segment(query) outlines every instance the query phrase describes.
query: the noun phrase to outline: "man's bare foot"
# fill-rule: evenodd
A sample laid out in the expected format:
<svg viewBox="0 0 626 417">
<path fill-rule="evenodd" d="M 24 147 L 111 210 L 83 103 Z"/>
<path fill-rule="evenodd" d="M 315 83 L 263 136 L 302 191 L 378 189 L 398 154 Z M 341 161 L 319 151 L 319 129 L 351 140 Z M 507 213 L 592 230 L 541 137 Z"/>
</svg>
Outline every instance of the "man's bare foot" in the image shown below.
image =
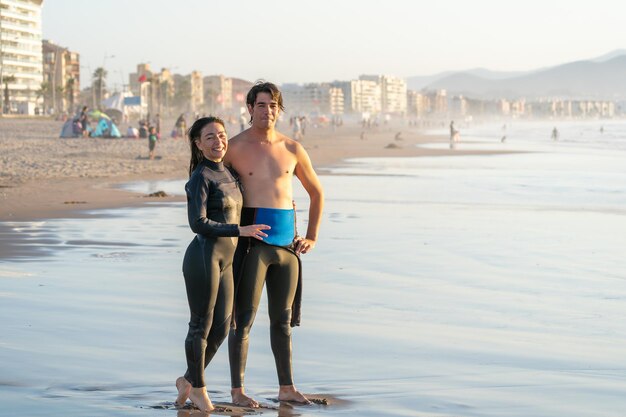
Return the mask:
<svg viewBox="0 0 626 417">
<path fill-rule="evenodd" d="M 235 388 L 231 389 L 231 395 L 233 404 L 240 406 L 248 407 L 257 408 L 259 407 L 259 403 L 252 398 L 248 396 L 244 393 L 244 388 L 243 387 L 239 388 Z"/>
<path fill-rule="evenodd" d="M 279 392 L 278 399 L 281 401 L 295 402 L 295 403 L 307 405 L 312 403 L 301 393 L 296 389 L 294 385 L 288 385 L 286 386 L 279 386 Z"/>
<path fill-rule="evenodd" d="M 176 399 L 175 404 L 180 406 L 184 406 L 189 395 L 190 391 L 192 387 L 190 383 L 182 376 L 177 379 L 175 384 L 178 391 L 178 395 Z"/>
<path fill-rule="evenodd" d="M 204 412 L 209 412 L 214 410 L 214 406 L 209 398 L 205 387 L 197 388 L 192 387 L 189 394 L 189 398 L 197 408 Z"/>
</svg>

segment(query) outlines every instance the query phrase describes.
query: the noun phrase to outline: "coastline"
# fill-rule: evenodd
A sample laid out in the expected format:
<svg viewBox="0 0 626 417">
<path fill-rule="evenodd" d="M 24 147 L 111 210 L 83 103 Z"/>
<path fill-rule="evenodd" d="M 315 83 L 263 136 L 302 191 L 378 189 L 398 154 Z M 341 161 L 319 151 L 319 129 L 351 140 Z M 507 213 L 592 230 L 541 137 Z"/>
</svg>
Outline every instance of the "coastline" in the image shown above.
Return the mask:
<svg viewBox="0 0 626 417">
<path fill-rule="evenodd" d="M 152 198 L 120 188 L 118 184 L 146 180 L 182 180 L 187 177 L 188 151 L 186 140 L 164 138 L 157 144 L 157 160 L 148 160 L 145 139 L 59 139 L 57 134 L 63 123 L 49 120 L 15 119 L 0 119 L 0 143 L 4 154 L 0 159 L 0 222 L 13 221 L 30 221 L 50 218 L 81 217 L 86 210 L 136 206 L 149 202 L 185 201 L 183 195 Z M 420 144 L 449 142 L 446 136 L 428 135 L 412 129 L 383 127 L 366 131 L 362 139 L 360 127 L 343 127 L 334 132 L 329 127 L 311 128 L 301 143 L 308 152 L 318 173 L 325 174 L 325 169 L 349 158 L 368 157 L 384 157 L 439 156 L 502 153 L 507 151 L 480 151 L 419 148 Z M 229 126 L 229 131 L 233 132 L 236 126 Z"/>
</svg>

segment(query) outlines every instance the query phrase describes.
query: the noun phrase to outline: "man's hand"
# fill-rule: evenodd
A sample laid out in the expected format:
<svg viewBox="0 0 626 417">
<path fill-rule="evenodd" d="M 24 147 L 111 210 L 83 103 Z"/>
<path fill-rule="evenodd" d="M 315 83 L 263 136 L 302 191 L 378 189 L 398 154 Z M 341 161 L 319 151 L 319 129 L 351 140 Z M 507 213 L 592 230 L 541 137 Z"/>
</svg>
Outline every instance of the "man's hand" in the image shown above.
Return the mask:
<svg viewBox="0 0 626 417">
<path fill-rule="evenodd" d="M 315 247 L 316 241 L 314 240 L 308 239 L 303 237 L 297 236 L 295 239 L 295 250 L 296 254 L 305 254 L 307 253 Z"/>
</svg>

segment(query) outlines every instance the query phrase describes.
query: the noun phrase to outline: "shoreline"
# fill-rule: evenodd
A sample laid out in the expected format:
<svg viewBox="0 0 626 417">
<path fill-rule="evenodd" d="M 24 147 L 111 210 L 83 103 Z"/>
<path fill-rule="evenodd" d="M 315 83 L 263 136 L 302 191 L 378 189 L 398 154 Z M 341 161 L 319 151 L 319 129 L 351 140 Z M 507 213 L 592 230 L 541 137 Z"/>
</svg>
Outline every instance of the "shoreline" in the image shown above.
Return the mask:
<svg viewBox="0 0 626 417">
<path fill-rule="evenodd" d="M 59 139 L 50 135 L 51 125 L 61 126 L 60 122 L 46 122 L 42 129 L 46 132 L 36 131 L 31 136 L 10 138 L 11 131 L 0 136 L 0 145 L 8 144 L 9 156 L 3 160 L 0 182 L 0 222 L 33 221 L 51 218 L 73 218 L 86 216 L 85 211 L 90 210 L 137 206 L 150 202 L 169 202 L 184 201 L 184 196 L 150 197 L 120 188 L 120 184 L 138 181 L 163 180 L 183 180 L 187 178 L 188 150 L 186 140 L 163 138 L 157 146 L 157 155 L 161 155 L 160 159 L 149 160 L 141 155 L 146 152 L 145 139 Z M 327 169 L 351 158 L 374 157 L 403 157 L 502 154 L 511 152 L 495 150 L 481 151 L 419 148 L 419 144 L 448 143 L 447 137 L 427 134 L 413 130 L 405 130 L 396 138 L 400 128 L 383 127 L 366 131 L 362 139 L 362 129 L 355 127 L 343 127 L 334 132 L 327 128 L 312 129 L 301 142 L 309 154 L 317 172 L 323 175 Z M 40 152 L 44 156 L 40 160 L 33 156 L 33 152 Z"/>
</svg>

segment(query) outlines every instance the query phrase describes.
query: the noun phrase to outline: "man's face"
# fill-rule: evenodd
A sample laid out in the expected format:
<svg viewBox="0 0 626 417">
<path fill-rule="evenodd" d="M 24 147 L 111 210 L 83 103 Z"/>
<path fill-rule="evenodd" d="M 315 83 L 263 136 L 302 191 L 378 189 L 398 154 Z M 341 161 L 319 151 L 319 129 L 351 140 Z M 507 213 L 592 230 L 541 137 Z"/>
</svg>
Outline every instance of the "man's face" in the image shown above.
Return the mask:
<svg viewBox="0 0 626 417">
<path fill-rule="evenodd" d="M 252 118 L 252 122 L 253 126 L 268 128 L 272 128 L 275 124 L 280 110 L 277 101 L 272 98 L 271 94 L 264 92 L 258 93 L 254 104 L 252 107 L 248 105 L 248 110 Z"/>
</svg>

